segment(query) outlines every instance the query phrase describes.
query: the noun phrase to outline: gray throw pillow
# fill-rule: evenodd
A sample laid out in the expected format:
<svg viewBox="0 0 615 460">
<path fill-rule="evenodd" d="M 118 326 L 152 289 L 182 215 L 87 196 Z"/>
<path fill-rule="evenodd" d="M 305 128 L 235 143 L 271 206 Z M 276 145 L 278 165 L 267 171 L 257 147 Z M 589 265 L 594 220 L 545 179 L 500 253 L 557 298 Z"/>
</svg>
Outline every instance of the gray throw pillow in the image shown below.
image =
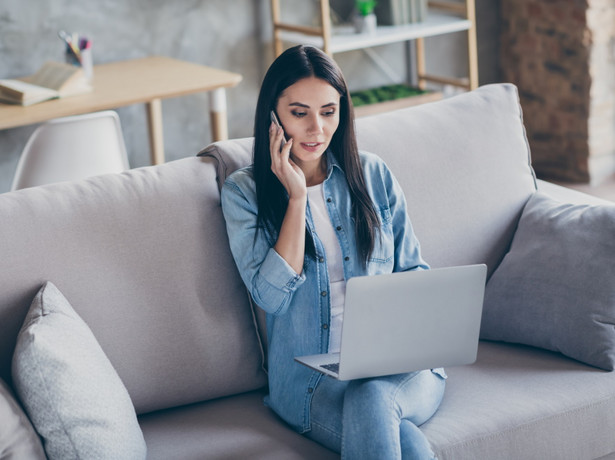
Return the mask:
<svg viewBox="0 0 615 460">
<path fill-rule="evenodd" d="M 614 370 L 615 363 L 615 205 L 576 205 L 561 203 L 538 191 L 529 200 L 523 211 L 509 251 L 488 282 L 486 288 L 480 338 L 525 344 L 559 352 L 584 363 L 607 370 Z"/>
<path fill-rule="evenodd" d="M 27 417 L 13 396 L 6 383 L 0 379 L 0 459 L 16 459 L 43 460 L 46 458 L 39 438 Z"/>
<path fill-rule="evenodd" d="M 45 451 L 50 460 L 59 459 L 145 459 L 146 447 L 131 400 L 126 389 L 86 323 L 79 317 L 66 299 L 54 285 L 48 282 L 43 286 L 34 299 L 18 337 L 12 365 L 14 386 L 36 430 L 42 436 Z"/>
</svg>

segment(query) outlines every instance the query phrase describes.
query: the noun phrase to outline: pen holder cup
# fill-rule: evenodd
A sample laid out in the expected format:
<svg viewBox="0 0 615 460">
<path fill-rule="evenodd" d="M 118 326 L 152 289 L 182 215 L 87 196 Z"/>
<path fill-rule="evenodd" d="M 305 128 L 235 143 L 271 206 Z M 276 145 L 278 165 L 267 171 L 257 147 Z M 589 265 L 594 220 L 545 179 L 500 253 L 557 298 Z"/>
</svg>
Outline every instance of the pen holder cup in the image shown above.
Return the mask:
<svg viewBox="0 0 615 460">
<path fill-rule="evenodd" d="M 73 53 L 68 52 L 64 55 L 67 63 L 75 65 L 80 65 L 82 68 L 85 76 L 87 80 L 91 80 L 93 76 L 93 63 L 92 52 L 91 48 L 87 48 L 80 51 L 80 61 L 77 63 Z"/>
</svg>

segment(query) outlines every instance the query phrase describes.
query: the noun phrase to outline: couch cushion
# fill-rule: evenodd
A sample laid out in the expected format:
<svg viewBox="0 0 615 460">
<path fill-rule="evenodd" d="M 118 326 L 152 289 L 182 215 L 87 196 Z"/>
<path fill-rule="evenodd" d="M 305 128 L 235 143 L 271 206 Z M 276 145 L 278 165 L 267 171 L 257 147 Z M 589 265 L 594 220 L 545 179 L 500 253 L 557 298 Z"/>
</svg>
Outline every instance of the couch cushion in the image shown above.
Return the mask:
<svg viewBox="0 0 615 460">
<path fill-rule="evenodd" d="M 566 358 L 559 354 L 531 347 L 489 342 L 480 342 L 478 360 L 474 365 L 447 368 L 447 387 L 442 404 L 433 418 L 421 427 L 434 447 L 439 460 L 465 460 L 488 459 L 508 460 L 529 459 L 551 460 L 599 458 L 615 451 L 615 373 L 602 371 Z"/>
<path fill-rule="evenodd" d="M 0 430 L 0 458 L 5 459 L 20 459 L 45 460 L 46 458 L 41 442 L 30 421 L 14 397 L 9 388 L 4 381 L 0 380 L 0 419 L 2 423 L 2 427 Z"/>
<path fill-rule="evenodd" d="M 148 460 L 187 459 L 246 459 L 279 460 L 308 459 L 337 459 L 338 455 L 294 432 L 269 409 L 263 405 L 264 392 L 258 391 L 179 408 L 162 411 L 141 416 L 140 421 L 148 448 Z"/>
<path fill-rule="evenodd" d="M 556 353 L 525 346 L 488 342 L 480 342 L 477 363 L 472 365 L 447 368 L 447 387 L 442 404 L 433 418 L 421 426 L 440 460 L 466 460 L 487 459 L 510 460 L 529 459 L 556 460 L 577 458 L 590 459 L 604 457 L 615 450 L 615 374 L 589 367 Z M 233 458 L 293 459 L 338 458 L 335 454 L 289 430 L 262 402 L 263 392 L 253 392 L 199 404 L 143 415 L 139 419 L 146 441 L 150 459 Z"/>
<path fill-rule="evenodd" d="M 357 119 L 357 130 L 360 148 L 377 153 L 387 162 L 404 189 L 414 229 L 421 243 L 424 259 L 434 267 L 476 263 L 486 263 L 491 273 L 499 263 L 507 250 L 523 206 L 536 187 L 516 88 L 509 84 L 494 84 L 447 99 L 376 116 Z"/>
<path fill-rule="evenodd" d="M 19 335 L 13 361 L 13 375 L 15 388 L 38 432 L 43 438 L 45 451 L 50 460 L 87 458 L 110 459 L 146 459 L 146 447 L 131 400 L 124 386 L 87 325 L 75 312 L 67 300 L 52 283 L 46 283 L 35 297 Z"/>
<path fill-rule="evenodd" d="M 131 170 L 122 174 L 101 176 L 74 183 L 54 184 L 0 195 L 0 215 L 11 217 L 0 220 L 0 239 L 3 245 L 0 287 L 0 376 L 6 379 L 17 333 L 34 295 L 45 280 L 52 279 L 90 327 L 128 390 L 138 413 L 185 404 L 258 388 L 266 384 L 266 377 L 261 367 L 262 361 L 245 290 L 230 253 L 216 185 L 216 166 L 212 160 L 192 157 L 157 166 Z"/>
<path fill-rule="evenodd" d="M 615 273 L 615 204 L 599 205 L 576 205 L 560 202 L 538 191 L 528 202 L 524 210 L 510 250 L 487 284 L 481 329 L 481 338 L 527 344 L 559 352 L 588 364 L 612 371 L 615 366 Z"/>
</svg>

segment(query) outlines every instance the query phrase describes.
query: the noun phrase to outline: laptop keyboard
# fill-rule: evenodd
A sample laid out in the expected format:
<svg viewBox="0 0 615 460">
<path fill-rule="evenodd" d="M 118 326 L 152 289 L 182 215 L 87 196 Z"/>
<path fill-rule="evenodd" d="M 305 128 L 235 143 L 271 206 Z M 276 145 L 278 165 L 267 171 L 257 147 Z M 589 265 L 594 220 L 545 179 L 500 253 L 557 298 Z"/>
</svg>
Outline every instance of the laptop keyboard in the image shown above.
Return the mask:
<svg viewBox="0 0 615 460">
<path fill-rule="evenodd" d="M 336 363 L 326 364 L 321 365 L 321 367 L 337 374 L 339 373 L 339 362 Z"/>
</svg>

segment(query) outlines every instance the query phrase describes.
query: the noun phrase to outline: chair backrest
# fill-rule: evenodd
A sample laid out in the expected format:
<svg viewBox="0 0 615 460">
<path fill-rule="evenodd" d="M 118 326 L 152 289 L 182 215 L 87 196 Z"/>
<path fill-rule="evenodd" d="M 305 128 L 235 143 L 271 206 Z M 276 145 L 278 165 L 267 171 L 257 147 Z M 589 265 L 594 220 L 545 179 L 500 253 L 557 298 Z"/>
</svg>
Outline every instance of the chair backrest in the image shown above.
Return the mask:
<svg viewBox="0 0 615 460">
<path fill-rule="evenodd" d="M 16 190 L 56 182 L 76 180 L 102 174 L 120 172 L 129 168 L 124 140 L 118 115 L 115 111 L 104 111 L 95 113 L 59 118 L 44 123 L 37 128 L 28 141 L 21 155 L 11 189 Z"/>
</svg>

